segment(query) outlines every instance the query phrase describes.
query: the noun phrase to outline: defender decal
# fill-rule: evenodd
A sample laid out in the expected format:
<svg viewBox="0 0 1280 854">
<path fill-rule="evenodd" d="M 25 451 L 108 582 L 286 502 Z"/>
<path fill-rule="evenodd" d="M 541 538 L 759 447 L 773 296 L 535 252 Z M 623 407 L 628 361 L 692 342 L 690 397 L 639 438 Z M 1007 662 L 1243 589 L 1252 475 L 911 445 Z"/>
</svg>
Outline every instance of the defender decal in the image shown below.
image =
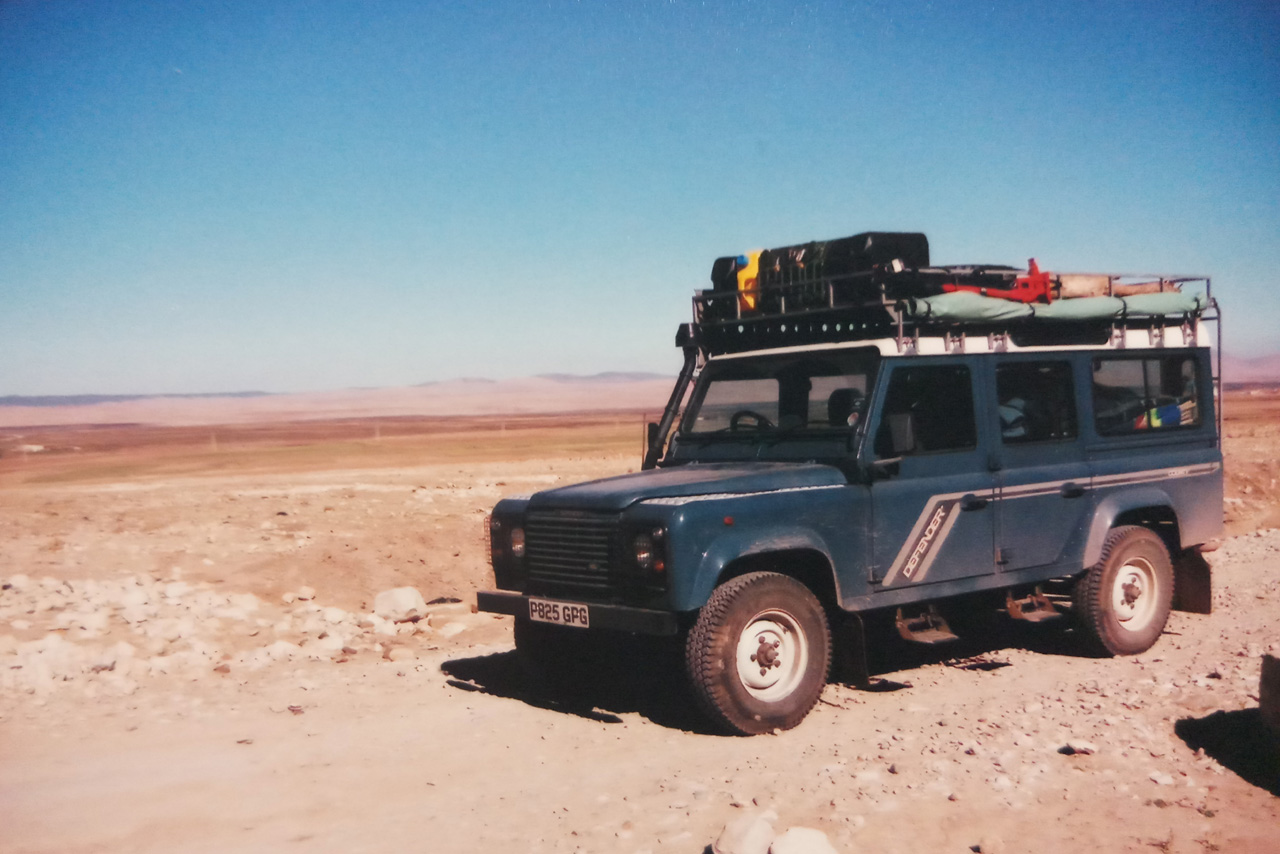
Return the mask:
<svg viewBox="0 0 1280 854">
<path fill-rule="evenodd" d="M 934 496 L 929 500 L 894 561 L 883 583 L 887 586 L 893 583 L 899 574 L 909 581 L 918 583 L 926 577 L 940 549 L 959 517 L 959 505 L 962 497 L 972 495 L 976 498 L 989 500 L 994 497 L 994 490 L 977 491 Z"/>
<path fill-rule="evenodd" d="M 925 528 L 917 539 L 902 569 L 902 574 L 907 580 L 922 581 L 932 564 L 937 552 L 936 545 L 945 539 L 955 521 L 959 500 L 953 499 L 938 504 L 930 516 Z"/>
</svg>

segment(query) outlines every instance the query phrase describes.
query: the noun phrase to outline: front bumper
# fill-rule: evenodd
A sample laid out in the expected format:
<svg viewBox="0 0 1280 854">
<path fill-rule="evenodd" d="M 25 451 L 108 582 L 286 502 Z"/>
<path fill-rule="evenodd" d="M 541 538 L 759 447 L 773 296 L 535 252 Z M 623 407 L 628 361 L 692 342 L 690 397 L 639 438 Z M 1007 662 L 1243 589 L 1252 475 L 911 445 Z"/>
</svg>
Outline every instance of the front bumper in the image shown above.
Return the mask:
<svg viewBox="0 0 1280 854">
<path fill-rule="evenodd" d="M 672 636 L 677 634 L 680 629 L 678 615 L 673 612 L 618 605 L 587 602 L 574 602 L 588 607 L 591 627 L 649 635 Z M 529 598 L 549 598 L 557 602 L 556 597 L 530 597 L 521 593 L 504 591 L 479 591 L 477 595 L 477 610 L 516 616 L 529 616 Z"/>
</svg>

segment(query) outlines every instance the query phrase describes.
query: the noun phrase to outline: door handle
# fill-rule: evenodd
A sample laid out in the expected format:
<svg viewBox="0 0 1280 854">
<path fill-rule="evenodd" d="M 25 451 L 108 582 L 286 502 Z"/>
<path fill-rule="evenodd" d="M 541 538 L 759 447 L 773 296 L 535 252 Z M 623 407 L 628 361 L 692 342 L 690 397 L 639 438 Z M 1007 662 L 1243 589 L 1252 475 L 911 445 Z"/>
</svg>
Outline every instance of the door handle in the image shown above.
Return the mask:
<svg viewBox="0 0 1280 854">
<path fill-rule="evenodd" d="M 963 496 L 960 500 L 960 507 L 962 511 L 966 511 L 979 510 L 985 508 L 988 504 L 987 498 L 982 498 L 970 493 Z"/>
<path fill-rule="evenodd" d="M 1063 484 L 1060 490 L 1061 497 L 1069 499 L 1082 497 L 1086 491 L 1084 487 L 1074 482 L 1068 482 Z"/>
</svg>

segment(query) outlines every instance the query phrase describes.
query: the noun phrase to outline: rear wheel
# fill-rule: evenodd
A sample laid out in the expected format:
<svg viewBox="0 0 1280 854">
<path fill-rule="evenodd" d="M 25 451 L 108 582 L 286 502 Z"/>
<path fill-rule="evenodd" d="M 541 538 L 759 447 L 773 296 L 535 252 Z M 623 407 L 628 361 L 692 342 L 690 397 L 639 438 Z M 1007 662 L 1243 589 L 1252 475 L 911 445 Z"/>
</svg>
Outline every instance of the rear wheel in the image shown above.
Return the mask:
<svg viewBox="0 0 1280 854">
<path fill-rule="evenodd" d="M 1172 607 L 1174 580 L 1168 551 L 1162 539 L 1147 528 L 1135 526 L 1124 526 L 1113 529 L 1107 536 L 1100 560 L 1078 582 L 1075 593 L 1075 607 L 1079 620 L 1097 646 L 1110 655 L 1129 655 L 1144 652 L 1154 644 L 1162 632 Z"/>
<path fill-rule="evenodd" d="M 825 684 L 831 656 L 830 635 L 823 607 L 806 587 L 790 577 L 775 573 L 757 572 L 734 578 L 714 590 L 686 639 L 686 664 L 698 704 L 716 722 L 738 734 L 755 734 L 794 727 L 810 712 Z"/>
</svg>

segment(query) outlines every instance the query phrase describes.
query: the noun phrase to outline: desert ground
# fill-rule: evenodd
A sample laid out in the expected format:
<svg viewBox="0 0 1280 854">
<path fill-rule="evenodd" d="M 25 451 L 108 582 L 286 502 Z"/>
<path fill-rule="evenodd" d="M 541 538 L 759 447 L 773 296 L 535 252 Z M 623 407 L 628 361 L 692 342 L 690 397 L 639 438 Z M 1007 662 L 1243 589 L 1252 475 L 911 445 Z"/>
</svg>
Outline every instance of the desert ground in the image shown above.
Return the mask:
<svg viewBox="0 0 1280 854">
<path fill-rule="evenodd" d="M 487 585 L 484 515 L 501 496 L 637 469 L 644 413 L 633 410 L 371 417 L 349 412 L 315 421 L 280 412 L 209 426 L 192 417 L 90 427 L 59 416 L 42 427 L 0 427 L 0 852 L 702 852 L 730 821 L 764 814 L 777 828 L 814 827 L 840 852 L 1280 852 L 1280 780 L 1257 716 L 1260 657 L 1280 653 L 1280 393 L 1253 389 L 1226 398 L 1227 539 L 1214 554 L 1213 614 L 1173 614 L 1165 635 L 1146 655 L 1121 660 L 1088 657 L 1064 621 L 995 627 L 984 639 L 918 651 L 887 644 L 876 658 L 872 690 L 831 683 L 811 716 L 795 730 L 747 739 L 715 735 L 695 715 L 665 650 L 642 648 L 572 696 L 550 692 L 526 678 L 512 653 L 510 619 L 471 611 L 475 592 Z M 398 623 L 374 613 L 377 593 L 402 586 L 417 587 L 427 603 L 423 620 Z"/>
</svg>

